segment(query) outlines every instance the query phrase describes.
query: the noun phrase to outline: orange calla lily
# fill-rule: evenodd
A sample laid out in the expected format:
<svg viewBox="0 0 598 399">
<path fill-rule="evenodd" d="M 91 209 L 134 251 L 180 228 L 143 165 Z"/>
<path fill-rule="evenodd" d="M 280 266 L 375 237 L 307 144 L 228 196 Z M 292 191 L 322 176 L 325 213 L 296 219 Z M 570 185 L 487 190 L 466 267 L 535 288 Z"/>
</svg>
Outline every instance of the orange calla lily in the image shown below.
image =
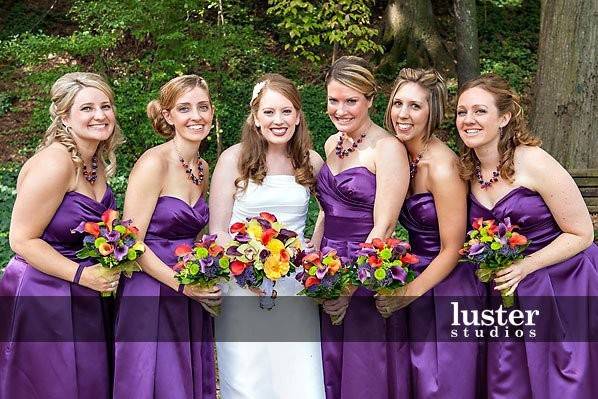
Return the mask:
<svg viewBox="0 0 598 399">
<path fill-rule="evenodd" d="M 186 244 L 180 244 L 182 245 L 177 246 L 175 250 L 175 254 L 178 258 L 178 256 L 183 256 L 192 252 L 192 249 L 190 245 Z"/>
<path fill-rule="evenodd" d="M 94 237 L 98 237 L 100 233 L 100 231 L 98 223 L 90 222 L 86 222 L 84 226 L 84 231 L 88 233 L 93 235 Z"/>
<path fill-rule="evenodd" d="M 109 231 L 113 230 L 112 229 L 112 224 L 114 220 L 118 218 L 119 214 L 118 212 L 112 209 L 108 209 L 102 214 L 101 218 L 104 223 Z"/>
</svg>

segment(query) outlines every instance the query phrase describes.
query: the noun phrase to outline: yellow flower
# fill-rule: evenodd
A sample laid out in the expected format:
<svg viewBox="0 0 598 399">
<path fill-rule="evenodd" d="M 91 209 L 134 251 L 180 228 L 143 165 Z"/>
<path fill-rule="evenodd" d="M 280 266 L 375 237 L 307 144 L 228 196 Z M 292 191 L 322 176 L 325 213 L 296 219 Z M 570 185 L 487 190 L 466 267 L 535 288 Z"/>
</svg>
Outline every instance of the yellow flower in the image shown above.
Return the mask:
<svg viewBox="0 0 598 399">
<path fill-rule="evenodd" d="M 266 247 L 270 250 L 271 254 L 279 254 L 281 250 L 285 249 L 285 245 L 280 240 L 273 238 L 275 239 L 271 239 Z"/>
<path fill-rule="evenodd" d="M 253 219 L 248 223 L 247 228 L 247 232 L 250 237 L 254 239 L 261 240 L 263 231 L 261 225 L 254 219 Z"/>
<path fill-rule="evenodd" d="M 279 254 L 271 254 L 266 260 L 264 264 L 264 270 L 266 277 L 274 281 L 280 278 L 288 273 L 290 266 L 289 262 L 281 262 Z"/>
</svg>

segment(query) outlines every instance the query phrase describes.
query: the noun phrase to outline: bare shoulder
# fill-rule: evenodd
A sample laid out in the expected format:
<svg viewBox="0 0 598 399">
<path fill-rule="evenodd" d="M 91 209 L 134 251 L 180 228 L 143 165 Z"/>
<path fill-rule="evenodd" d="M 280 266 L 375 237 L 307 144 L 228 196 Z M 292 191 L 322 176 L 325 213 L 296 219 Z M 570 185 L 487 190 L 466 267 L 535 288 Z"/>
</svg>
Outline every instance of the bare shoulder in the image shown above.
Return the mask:
<svg viewBox="0 0 598 399">
<path fill-rule="evenodd" d="M 237 165 L 241 152 L 242 147 L 241 143 L 237 143 L 223 151 L 219 157 L 217 163 L 219 168 L 225 167 L 228 168 L 235 168 L 231 170 L 237 170 Z"/>
<path fill-rule="evenodd" d="M 310 162 L 316 173 L 318 172 L 323 165 L 324 161 L 320 154 L 315 151 L 316 150 L 310 150 L 309 154 L 310 160 Z"/>
<path fill-rule="evenodd" d="M 380 127 L 376 127 L 374 131 L 373 144 L 376 152 L 388 153 L 392 152 L 396 153 L 398 151 L 406 154 L 405 146 L 398 140 L 398 138 Z"/>
<path fill-rule="evenodd" d="M 341 135 L 340 131 L 328 137 L 324 145 L 324 149 L 326 154 L 327 155 L 332 152 L 332 151 L 336 145 L 336 144 L 341 136 Z"/>
<path fill-rule="evenodd" d="M 516 171 L 526 174 L 536 176 L 539 174 L 545 174 L 549 170 L 564 170 L 564 168 L 547 152 L 538 146 L 530 146 L 520 145 L 515 149 L 514 158 L 514 163 Z"/>
<path fill-rule="evenodd" d="M 430 147 L 428 157 L 429 157 L 428 168 L 431 178 L 435 180 L 458 177 L 459 173 L 457 167 L 458 157 L 446 144 L 438 140 Z"/>
<path fill-rule="evenodd" d="M 58 143 L 55 143 L 43 149 L 28 160 L 22 168 L 18 178 L 17 187 L 21 184 L 24 179 L 32 179 L 40 183 L 44 181 L 52 182 L 53 185 L 59 185 L 65 187 L 65 191 L 69 191 L 71 181 L 75 176 L 75 168 L 70 154 L 64 146 Z"/>
<path fill-rule="evenodd" d="M 166 172 L 168 168 L 167 158 L 167 154 L 163 145 L 160 145 L 149 149 L 142 154 L 135 164 L 130 174 L 140 174 L 146 176 L 163 176 Z"/>
</svg>

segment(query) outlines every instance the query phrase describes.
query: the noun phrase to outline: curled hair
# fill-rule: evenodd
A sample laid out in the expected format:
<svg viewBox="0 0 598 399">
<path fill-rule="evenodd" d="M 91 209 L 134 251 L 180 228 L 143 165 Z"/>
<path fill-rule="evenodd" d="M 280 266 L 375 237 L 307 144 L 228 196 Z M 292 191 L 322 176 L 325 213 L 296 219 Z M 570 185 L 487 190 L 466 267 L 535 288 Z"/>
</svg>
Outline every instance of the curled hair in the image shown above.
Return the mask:
<svg viewBox="0 0 598 399">
<path fill-rule="evenodd" d="M 370 67 L 367 61 L 360 57 L 354 56 L 342 56 L 335 62 L 327 73 L 325 79 L 325 85 L 327 86 L 334 80 L 363 94 L 368 100 L 372 99 L 377 92 L 377 87 L 375 79 Z"/>
<path fill-rule="evenodd" d="M 478 87 L 490 93 L 493 97 L 500 116 L 510 113 L 511 117 L 507 125 L 503 127 L 498 145 L 500 177 L 512 183 L 514 174 L 514 156 L 515 150 L 519 145 L 540 146 L 541 140 L 529 132 L 519 97 L 502 77 L 492 74 L 486 74 L 465 83 L 459 90 L 457 101 L 464 92 L 472 88 Z M 463 145 L 459 162 L 459 171 L 462 179 L 469 182 L 475 178 L 475 169 L 479 162 L 474 150 Z"/>
<path fill-rule="evenodd" d="M 174 127 L 167 122 L 163 114 L 164 110 L 170 111 L 175 105 L 178 98 L 185 93 L 192 90 L 196 87 L 205 90 L 210 100 L 210 107 L 212 103 L 208 86 L 205 80 L 201 77 L 197 75 L 184 75 L 172 79 L 161 87 L 158 99 L 152 100 L 147 106 L 146 112 L 155 131 L 159 134 L 167 138 L 174 138 L 175 131 Z"/>
<path fill-rule="evenodd" d="M 444 113 L 446 108 L 448 95 L 446 86 L 442 77 L 435 69 L 422 69 L 402 68 L 396 80 L 388 102 L 385 114 L 384 121 L 385 128 L 389 131 L 395 132 L 391 117 L 391 112 L 396 93 L 407 83 L 415 83 L 427 90 L 428 94 L 427 100 L 429 111 L 426 133 L 424 137 L 424 142 L 428 142 L 434 133 L 439 127 L 444 117 Z"/>
<path fill-rule="evenodd" d="M 300 120 L 292 137 L 287 144 L 287 151 L 293 166 L 295 179 L 297 183 L 306 187 L 313 193 L 315 186 L 315 179 L 312 166 L 310 162 L 310 150 L 312 146 L 311 138 L 304 114 L 301 107 L 301 99 L 297 88 L 292 81 L 278 74 L 264 74 L 258 82 L 256 94 L 250 103 L 250 112 L 242 128 L 241 143 L 241 150 L 238 162 L 238 167 L 240 175 L 235 181 L 235 186 L 241 190 L 245 190 L 249 179 L 260 185 L 267 174 L 266 156 L 268 147 L 268 142 L 256 126 L 255 122 L 260 102 L 267 90 L 274 91 L 282 95 L 290 101 L 296 110 Z"/>
<path fill-rule="evenodd" d="M 76 96 L 83 88 L 89 87 L 97 89 L 106 95 L 114 110 L 114 93 L 106 81 L 100 75 L 84 72 L 66 73 L 54 83 L 50 91 L 51 103 L 49 110 L 51 118 L 51 123 L 44 134 L 41 142 L 35 152 L 39 152 L 56 141 L 66 147 L 78 172 L 84 166 L 74 138 L 63 122 L 63 118 L 69 115 Z M 107 177 L 113 176 L 117 167 L 115 150 L 124 140 L 120 126 L 115 122 L 114 131 L 108 139 L 99 143 L 96 154 L 103 165 Z"/>
</svg>

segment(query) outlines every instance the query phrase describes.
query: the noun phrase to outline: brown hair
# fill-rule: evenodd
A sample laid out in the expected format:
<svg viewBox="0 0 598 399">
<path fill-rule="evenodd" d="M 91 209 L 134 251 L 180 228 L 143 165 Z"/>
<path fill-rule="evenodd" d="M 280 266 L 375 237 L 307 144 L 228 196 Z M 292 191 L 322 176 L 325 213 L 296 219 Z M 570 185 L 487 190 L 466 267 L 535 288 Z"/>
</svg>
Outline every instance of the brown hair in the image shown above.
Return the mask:
<svg viewBox="0 0 598 399">
<path fill-rule="evenodd" d="M 278 74 L 264 74 L 254 89 L 254 96 L 249 104 L 251 109 L 242 129 L 241 142 L 241 151 L 238 163 L 240 175 L 235 181 L 235 186 L 243 191 L 247 186 L 247 182 L 251 180 L 258 184 L 262 183 L 267 173 L 266 158 L 268 143 L 256 126 L 255 119 L 261 99 L 267 90 L 271 90 L 281 94 L 292 103 L 300 118 L 300 123 L 295 128 L 295 132 L 287 144 L 287 150 L 292 162 L 296 182 L 308 188 L 313 192 L 315 185 L 315 179 L 310 161 L 310 151 L 312 143 L 305 117 L 302 110 L 300 94 L 292 81 Z"/>
<path fill-rule="evenodd" d="M 104 78 L 97 74 L 84 72 L 66 73 L 54 83 L 50 91 L 51 101 L 49 111 L 52 121 L 43 136 L 40 144 L 36 150 L 38 152 L 55 142 L 58 142 L 66 147 L 77 170 L 83 168 L 83 163 L 72 135 L 63 122 L 63 118 L 69 114 L 75 98 L 79 91 L 88 86 L 99 90 L 107 96 L 114 109 L 114 93 Z M 107 177 L 113 176 L 117 167 L 115 149 L 125 141 L 120 127 L 116 121 L 114 130 L 110 138 L 99 143 L 96 153 L 103 165 Z"/>
<path fill-rule="evenodd" d="M 514 172 L 514 151 L 520 145 L 537 146 L 541 144 L 541 140 L 529 132 L 525 119 L 519 97 L 502 77 L 492 74 L 485 74 L 464 84 L 459 90 L 457 101 L 464 92 L 474 87 L 478 87 L 490 93 L 494 98 L 499 115 L 511 113 L 511 117 L 507 125 L 503 127 L 498 146 L 500 162 L 500 177 L 512 183 Z M 475 175 L 475 169 L 479 161 L 473 149 L 462 145 L 459 163 L 459 171 L 462 178 L 466 181 L 474 180 Z"/>
<path fill-rule="evenodd" d="M 333 80 L 334 80 L 363 94 L 369 100 L 373 98 L 377 91 L 377 87 L 375 79 L 370 67 L 367 61 L 360 57 L 354 56 L 344 56 L 336 60 L 326 75 L 325 80 L 326 87 Z"/>
<path fill-rule="evenodd" d="M 395 95 L 404 85 L 411 82 L 419 85 L 428 91 L 429 95 L 427 100 L 429 108 L 429 115 L 427 125 L 427 131 L 424 137 L 424 142 L 428 142 L 432 135 L 439 127 L 444 117 L 444 113 L 447 105 L 447 98 L 448 96 L 446 86 L 442 77 L 435 69 L 422 69 L 402 68 L 396 80 L 387 105 L 384 120 L 384 125 L 387 130 L 395 133 L 391 117 L 391 112 Z"/>
<path fill-rule="evenodd" d="M 185 93 L 197 87 L 205 90 L 210 100 L 211 107 L 212 103 L 208 86 L 205 80 L 201 77 L 197 75 L 184 75 L 172 79 L 161 87 L 158 99 L 151 101 L 147 106 L 147 115 L 150 120 L 155 131 L 166 138 L 170 138 L 174 137 L 175 131 L 174 127 L 167 122 L 162 112 L 164 110 L 171 110 L 175 105 L 178 98 Z"/>
</svg>

